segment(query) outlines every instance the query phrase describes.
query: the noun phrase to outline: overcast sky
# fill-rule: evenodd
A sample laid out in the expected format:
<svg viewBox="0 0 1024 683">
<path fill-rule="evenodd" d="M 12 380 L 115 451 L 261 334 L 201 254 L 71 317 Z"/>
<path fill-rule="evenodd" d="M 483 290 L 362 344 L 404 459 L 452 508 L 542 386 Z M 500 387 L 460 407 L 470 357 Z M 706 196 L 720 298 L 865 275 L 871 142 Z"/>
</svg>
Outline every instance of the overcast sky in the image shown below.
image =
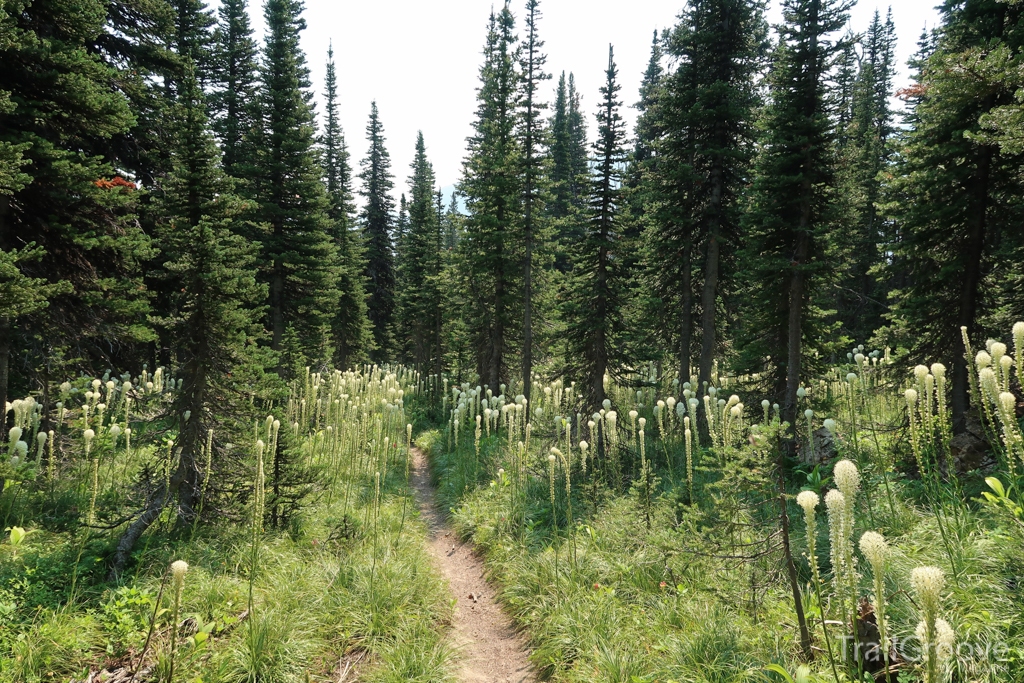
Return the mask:
<svg viewBox="0 0 1024 683">
<path fill-rule="evenodd" d="M 488 15 L 502 0 L 369 0 L 306 0 L 305 17 L 308 27 L 301 38 L 317 94 L 321 94 L 327 48 L 332 41 L 337 67 L 342 124 L 355 166 L 366 152 L 365 129 L 371 100 L 377 100 L 396 179 L 396 195 L 406 190 L 417 131 L 421 129 L 441 187 L 457 183 L 475 108 L 475 95 Z M 652 32 L 672 26 L 685 0 L 542 0 L 539 30 L 548 57 L 547 71 L 555 76 L 548 84 L 547 101 L 552 101 L 558 72 L 574 72 L 591 129 L 609 44 L 614 44 L 624 104 L 633 105 L 649 57 Z M 891 3 L 899 40 L 897 54 L 902 71 L 897 80 L 897 88 L 906 82 L 905 60 L 914 52 L 922 29 L 936 24 L 938 0 L 861 0 L 850 15 L 853 31 L 864 31 L 877 7 L 884 14 Z M 248 0 L 257 37 L 263 36 L 262 0 Z M 524 0 L 512 0 L 520 32 Z M 773 0 L 769 21 L 780 21 L 779 0 Z M 623 113 L 632 129 L 636 111 L 626 107 Z"/>
</svg>

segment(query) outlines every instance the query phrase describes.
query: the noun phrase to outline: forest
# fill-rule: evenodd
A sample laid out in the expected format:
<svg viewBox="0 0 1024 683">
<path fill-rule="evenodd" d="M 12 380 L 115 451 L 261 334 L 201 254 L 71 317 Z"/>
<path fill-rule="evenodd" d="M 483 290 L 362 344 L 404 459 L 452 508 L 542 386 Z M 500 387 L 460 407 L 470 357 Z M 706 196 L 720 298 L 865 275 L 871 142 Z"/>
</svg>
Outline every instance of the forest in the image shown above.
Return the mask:
<svg viewBox="0 0 1024 683">
<path fill-rule="evenodd" d="M 770 25 L 768 0 L 681 0 L 674 27 L 653 34 L 640 92 L 624 92 L 611 45 L 598 93 L 580 92 L 574 73 L 548 63 L 541 0 L 496 2 L 481 26 L 476 106 L 455 192 L 443 193 L 421 132 L 410 169 L 393 169 L 378 103 L 352 102 L 340 88 L 335 54 L 305 55 L 303 1 L 187 0 L 0 0 L 0 517 L 0 683 L 292 683 L 516 681 L 647 683 L 1024 683 L 1024 4 L 1017 0 L 939 0 L 941 24 L 922 33 L 902 87 L 892 13 L 876 12 L 868 27 L 851 25 L 852 0 L 781 0 L 781 22 Z M 341 129 L 342 109 L 370 106 L 360 137 Z M 309 59 L 327 64 L 322 84 L 311 81 Z M 251 13 L 261 11 L 266 32 L 256 36 Z"/>
</svg>

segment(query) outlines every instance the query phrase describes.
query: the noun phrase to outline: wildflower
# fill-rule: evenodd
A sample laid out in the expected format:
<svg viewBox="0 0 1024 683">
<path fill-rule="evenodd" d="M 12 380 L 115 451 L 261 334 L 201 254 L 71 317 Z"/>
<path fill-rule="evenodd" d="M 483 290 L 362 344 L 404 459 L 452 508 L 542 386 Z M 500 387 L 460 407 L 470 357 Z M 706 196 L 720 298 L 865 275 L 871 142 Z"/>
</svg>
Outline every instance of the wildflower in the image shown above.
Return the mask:
<svg viewBox="0 0 1024 683">
<path fill-rule="evenodd" d="M 830 418 L 826 418 L 823 423 L 823 425 L 827 431 L 834 434 L 836 430 L 836 423 L 834 419 Z"/>
<path fill-rule="evenodd" d="M 838 488 L 848 500 L 848 502 L 852 502 L 860 488 L 860 475 L 855 464 L 849 460 L 844 459 L 835 464 L 833 477 Z"/>
<path fill-rule="evenodd" d="M 815 517 L 815 510 L 820 500 L 819 496 L 814 491 L 802 491 L 797 495 L 796 502 L 804 511 L 805 517 L 811 525 Z"/>
</svg>

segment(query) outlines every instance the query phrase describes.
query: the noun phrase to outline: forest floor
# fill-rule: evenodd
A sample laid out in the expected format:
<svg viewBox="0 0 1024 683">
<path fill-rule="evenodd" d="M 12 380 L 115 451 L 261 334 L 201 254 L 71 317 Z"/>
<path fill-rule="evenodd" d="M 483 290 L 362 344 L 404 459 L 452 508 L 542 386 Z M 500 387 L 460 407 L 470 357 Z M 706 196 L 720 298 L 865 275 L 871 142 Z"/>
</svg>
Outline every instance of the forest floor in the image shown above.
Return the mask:
<svg viewBox="0 0 1024 683">
<path fill-rule="evenodd" d="M 412 484 L 422 518 L 428 529 L 427 550 L 441 574 L 449 583 L 455 602 L 452 618 L 453 641 L 460 653 L 459 680 L 468 683 L 482 682 L 503 683 L 534 683 L 537 679 L 527 658 L 528 654 L 524 639 L 517 633 L 510 618 L 503 612 L 496 598 L 496 592 L 485 576 L 485 566 L 470 544 L 463 543 L 449 524 L 436 499 L 436 492 L 431 480 L 426 455 L 417 448 L 412 448 Z"/>
</svg>

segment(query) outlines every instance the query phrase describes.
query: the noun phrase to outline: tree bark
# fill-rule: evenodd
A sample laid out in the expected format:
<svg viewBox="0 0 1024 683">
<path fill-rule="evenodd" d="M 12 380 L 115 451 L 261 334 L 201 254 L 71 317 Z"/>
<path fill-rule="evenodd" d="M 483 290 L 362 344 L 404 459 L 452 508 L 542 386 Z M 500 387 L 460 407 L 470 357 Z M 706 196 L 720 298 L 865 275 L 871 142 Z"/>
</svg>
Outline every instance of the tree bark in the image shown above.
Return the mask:
<svg viewBox="0 0 1024 683">
<path fill-rule="evenodd" d="M 978 293 L 982 276 L 982 262 L 987 224 L 986 217 L 989 200 L 988 193 L 992 158 L 994 153 L 991 147 L 985 147 L 979 160 L 975 181 L 975 195 L 970 218 L 968 239 L 965 248 L 965 265 L 960 296 L 957 327 L 966 327 L 970 336 L 976 331 Z M 951 393 L 951 405 L 954 433 L 961 433 L 966 427 L 966 417 L 969 401 L 969 365 L 974 359 L 967 359 L 961 336 L 957 334 L 954 342 L 957 352 L 953 354 L 953 367 Z"/>
</svg>

